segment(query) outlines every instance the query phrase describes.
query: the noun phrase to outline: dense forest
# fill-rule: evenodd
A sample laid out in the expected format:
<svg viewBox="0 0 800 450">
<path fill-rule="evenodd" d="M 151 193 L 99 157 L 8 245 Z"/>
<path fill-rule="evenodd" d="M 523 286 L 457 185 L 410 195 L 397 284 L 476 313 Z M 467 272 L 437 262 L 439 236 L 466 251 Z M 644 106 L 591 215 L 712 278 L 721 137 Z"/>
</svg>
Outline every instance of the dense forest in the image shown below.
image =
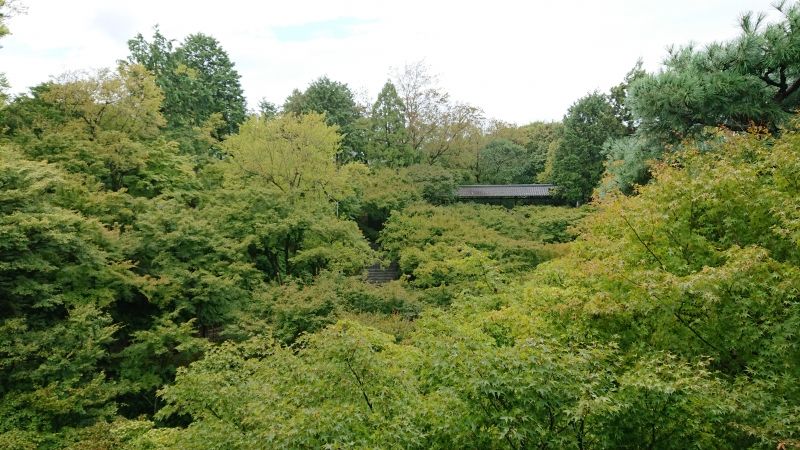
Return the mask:
<svg viewBox="0 0 800 450">
<path fill-rule="evenodd" d="M 648 73 L 639 61 L 609 92 L 594 91 L 575 101 L 560 122 L 515 125 L 487 119 L 479 107 L 451 98 L 428 65 L 414 62 L 391 71 L 378 96 L 364 105 L 347 85 L 324 76 L 293 91 L 281 106 L 262 100 L 257 111 L 248 110 L 234 62 L 215 38 L 199 33 L 175 40 L 156 29 L 128 40 L 129 53 L 103 70 L 70 72 L 30 88 L 26 94 L 0 97 L 0 449 L 502 448 L 727 448 L 800 449 L 800 115 L 800 3 L 783 3 L 777 20 L 744 14 L 738 38 L 705 46 L 674 45 L 658 72 Z M 508 207 L 458 201 L 453 192 L 459 184 L 554 183 L 557 204 Z M 367 266 L 396 264 L 401 278 L 381 284 L 366 281 Z M 1 21 L 12 11 L 0 0 L 0 36 L 11 32 Z"/>
</svg>

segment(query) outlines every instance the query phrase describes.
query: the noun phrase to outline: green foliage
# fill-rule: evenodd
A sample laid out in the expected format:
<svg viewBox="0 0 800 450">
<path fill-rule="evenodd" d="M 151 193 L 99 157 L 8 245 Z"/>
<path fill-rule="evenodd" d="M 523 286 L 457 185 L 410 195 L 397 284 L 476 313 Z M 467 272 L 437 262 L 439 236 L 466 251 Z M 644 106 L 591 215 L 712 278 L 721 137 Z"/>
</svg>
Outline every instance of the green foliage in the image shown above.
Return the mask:
<svg viewBox="0 0 800 450">
<path fill-rule="evenodd" d="M 516 145 L 524 147 L 526 154 L 518 161 L 523 167 L 516 169 L 521 171 L 519 178 L 521 183 L 530 183 L 538 179 L 547 180 L 552 169 L 552 155 L 558 145 L 564 125 L 560 122 L 535 122 L 522 126 L 509 125 L 501 122 L 493 124 L 487 137 L 495 141 L 510 141 Z"/>
<path fill-rule="evenodd" d="M 163 98 L 153 78 L 143 66 L 120 64 L 116 74 L 104 69 L 91 76 L 85 77 L 73 74 L 63 76 L 41 93 L 42 100 L 56 107 L 67 120 L 63 127 L 67 131 L 75 130 L 75 134 L 85 136 L 90 140 L 98 139 L 101 132 L 116 132 L 131 138 L 140 140 L 154 137 L 164 122 L 158 110 Z"/>
<path fill-rule="evenodd" d="M 255 339 L 241 346 L 224 346 L 210 356 L 179 375 L 179 382 L 164 391 L 164 397 L 170 404 L 161 414 L 190 414 L 194 420 L 188 429 L 154 430 L 149 437 L 161 446 L 179 448 L 198 445 L 232 448 L 251 448 L 255 446 L 321 446 L 328 444 L 334 447 L 380 442 L 381 437 L 389 438 L 383 417 L 392 416 L 407 403 L 406 392 L 409 383 L 396 378 L 404 363 L 413 357 L 392 341 L 390 337 L 350 322 L 344 322 L 320 335 L 307 338 L 298 354 Z M 377 434 L 375 441 L 366 440 L 364 435 Z M 247 386 L 260 386 L 254 390 Z"/>
<path fill-rule="evenodd" d="M 800 119 L 785 120 L 797 101 L 797 5 L 782 4 L 783 21 L 769 25 L 745 15 L 740 39 L 699 50 L 676 50 L 662 73 L 646 76 L 638 63 L 609 96 L 593 93 L 574 104 L 562 124 L 484 125 L 479 109 L 451 100 L 421 64 L 408 66 L 381 93 L 366 118 L 346 85 L 323 78 L 287 99 L 284 115 L 267 102 L 247 121 L 237 73 L 213 37 L 193 35 L 177 48 L 156 30 L 153 40 L 132 39 L 130 60 L 116 69 L 67 75 L 35 87 L 0 109 L 0 448 L 531 448 L 789 448 L 800 443 L 800 351 L 796 336 L 800 321 Z M 589 208 L 453 204 L 455 186 L 475 178 L 491 183 L 553 181 L 570 203 L 587 201 L 606 163 L 604 194 Z M 402 279 L 382 284 L 368 284 L 364 270 L 382 259 L 399 264 Z M 676 144 L 665 162 L 656 161 L 667 146 L 702 129 L 702 140 Z M 738 134 L 752 122 L 765 126 Z M 726 130 L 702 128 L 724 123 Z"/>
<path fill-rule="evenodd" d="M 237 251 L 259 270 L 263 279 L 280 282 L 289 277 L 310 278 L 326 269 L 352 274 L 358 273 L 374 258 L 371 249 L 354 222 L 336 217 L 334 205 L 307 197 L 296 199 L 278 194 L 276 190 L 258 182 L 243 184 L 238 180 L 228 180 L 226 188 L 216 193 L 205 213 L 215 223 L 221 224 L 216 232 L 230 238 Z"/>
<path fill-rule="evenodd" d="M 379 94 L 371 110 L 370 121 L 371 130 L 370 143 L 366 151 L 365 158 L 371 166 L 388 166 L 392 167 L 407 166 L 416 162 L 416 157 L 409 144 L 409 138 L 405 126 L 405 106 L 394 85 L 388 80 Z"/>
<path fill-rule="evenodd" d="M 239 80 L 239 76 L 227 54 L 213 37 L 199 33 L 190 35 L 177 47 L 173 49 L 173 41 L 164 37 L 156 26 L 151 43 L 140 34 L 127 42 L 131 53 L 128 61 L 142 65 L 155 76 L 156 82 L 164 93 L 162 111 L 171 130 L 190 130 L 194 127 L 201 127 L 215 114 L 221 115 L 221 121 L 214 129 L 218 137 L 234 133 L 246 117 L 246 104 Z"/>
<path fill-rule="evenodd" d="M 208 341 L 198 336 L 194 320 L 181 323 L 175 323 L 176 313 L 168 312 L 162 316 L 156 318 L 150 327 L 130 333 L 130 343 L 115 356 L 118 363 L 118 375 L 125 388 L 125 394 L 122 398 L 121 413 L 136 413 L 140 411 L 154 412 L 159 408 L 158 399 L 155 395 L 156 390 L 174 379 L 176 368 L 187 364 L 197 359 L 208 346 Z"/>
<path fill-rule="evenodd" d="M 195 179 L 191 162 L 179 156 L 176 145 L 158 138 L 164 120 L 159 111 L 162 95 L 151 76 L 139 65 L 121 65 L 115 74 L 104 69 L 88 76 L 67 75 L 54 82 L 34 88 L 32 97 L 19 97 L 3 112 L 8 134 L 19 144 L 28 157 L 53 162 L 70 172 L 87 175 L 89 182 L 99 182 L 108 190 L 117 191 L 124 190 L 133 195 L 151 198 L 166 191 L 193 188 Z"/>
<path fill-rule="evenodd" d="M 558 186 L 557 196 L 569 203 L 584 203 L 590 198 L 603 173 L 603 146 L 608 140 L 622 136 L 625 129 L 605 96 L 595 92 L 579 100 L 571 106 L 564 120 L 563 136 L 552 155 L 551 170 L 548 181 Z"/>
<path fill-rule="evenodd" d="M 273 285 L 263 291 L 237 313 L 237 319 L 223 334 L 243 341 L 256 334 L 268 333 L 281 343 L 294 344 L 303 334 L 314 333 L 342 318 L 351 318 L 369 323 L 384 322 L 390 332 L 397 332 L 398 336 L 406 331 L 396 323 L 392 324 L 383 319 L 395 318 L 397 322 L 411 323 L 423 308 L 416 293 L 408 289 L 399 282 L 377 285 L 366 283 L 361 276 L 347 276 L 326 270 L 312 280 L 291 279 L 282 285 Z"/>
<path fill-rule="evenodd" d="M 63 427 L 86 426 L 95 421 L 113 416 L 116 408 L 113 399 L 117 392 L 115 385 L 107 380 L 101 369 L 103 361 L 108 355 L 108 347 L 118 327 L 112 325 L 109 317 L 93 305 L 66 307 L 66 317 L 48 326 L 34 321 L 21 318 L 4 320 L 0 326 L 3 348 L 2 356 L 3 362 L 2 376 L 5 389 L 0 411 L 3 432 L 18 430 L 42 433 L 58 433 Z"/>
<path fill-rule="evenodd" d="M 14 0 L 0 0 L 0 38 L 1 38 L 11 33 L 6 23 L 7 18 L 14 13 L 19 11 L 15 7 Z M 0 72 L 0 109 L 6 104 L 8 97 L 7 91 L 10 87 L 4 73 Z"/>
<path fill-rule="evenodd" d="M 515 184 L 528 183 L 534 180 L 529 175 L 534 169 L 530 168 L 529 157 L 525 148 L 510 141 L 504 140 L 494 140 L 481 149 L 477 158 L 476 171 L 476 182 L 484 184 Z"/>
<path fill-rule="evenodd" d="M 236 71 L 226 52 L 221 48 L 219 42 L 211 36 L 198 33 L 187 36 L 182 44 L 176 50 L 174 56 L 178 63 L 176 72 L 182 75 L 181 82 L 190 82 L 188 86 L 184 85 L 182 89 L 191 91 L 191 95 L 179 95 L 180 100 L 186 102 L 178 109 L 185 114 L 189 113 L 194 121 L 194 125 L 200 125 L 214 113 L 221 113 L 225 126 L 220 130 L 222 134 L 230 134 L 236 131 L 239 124 L 246 118 L 246 103 L 239 81 L 240 76 Z"/>
<path fill-rule="evenodd" d="M 0 108 L 7 106 L 9 96 L 8 91 L 10 89 L 10 85 L 4 73 L 0 73 Z"/>
<path fill-rule="evenodd" d="M 539 122 L 530 124 L 524 127 L 527 141 L 524 145 L 528 151 L 529 162 L 529 173 L 530 179 L 547 179 L 552 169 L 552 165 L 548 168 L 548 162 L 558 146 L 559 139 L 561 138 L 563 130 L 563 125 L 559 122 L 555 122 L 543 123 Z"/>
<path fill-rule="evenodd" d="M 603 148 L 606 154 L 606 173 L 600 188 L 601 192 L 606 192 L 617 190 L 626 194 L 633 194 L 636 186 L 645 184 L 650 178 L 650 164 L 659 159 L 663 147 L 659 144 L 645 138 L 641 134 L 637 134 L 607 141 Z"/>
<path fill-rule="evenodd" d="M 358 133 L 356 129 L 356 121 L 361 115 L 360 111 L 355 102 L 352 91 L 346 84 L 330 80 L 323 76 L 310 84 L 303 93 L 296 89 L 287 99 L 283 106 L 283 113 L 298 115 L 313 113 L 324 114 L 326 124 L 336 127 L 342 134 L 342 146 L 339 160 L 343 162 L 364 159 L 364 149 L 360 142 Z"/>
<path fill-rule="evenodd" d="M 225 323 L 231 312 L 250 297 L 249 291 L 258 285 L 259 277 L 256 268 L 249 264 L 235 242 L 219 230 L 202 209 L 187 208 L 175 200 L 163 200 L 158 202 L 155 208 L 140 216 L 131 233 L 131 247 L 128 255 L 138 262 L 136 270 L 147 277 L 147 283 L 142 286 L 142 292 L 150 303 L 163 310 L 179 312 L 182 321 L 196 318 L 201 327 L 212 327 Z"/>
<path fill-rule="evenodd" d="M 662 73 L 645 76 L 632 84 L 628 102 L 635 117 L 640 120 L 642 129 L 670 142 L 678 141 L 688 136 L 696 136 L 707 126 L 720 126 L 739 131 L 746 130 L 755 124 L 775 130 L 797 107 L 800 100 L 800 68 L 797 56 L 800 51 L 799 33 L 800 7 L 797 3 L 781 2 L 778 8 L 782 16 L 780 21 L 767 24 L 764 15 L 745 14 L 741 20 L 741 34 L 731 41 L 712 44 L 702 49 L 697 49 L 690 45 L 671 50 Z"/>
<path fill-rule="evenodd" d="M 434 165 L 424 165 L 420 164 L 409 167 L 407 172 L 409 177 L 417 187 L 423 199 L 435 205 L 449 204 L 455 201 L 455 195 L 459 180 L 453 171 Z"/>
<path fill-rule="evenodd" d="M 489 324 L 519 330 L 521 324 L 530 325 L 531 317 L 494 312 L 451 319 L 441 313 L 425 317 L 408 344 L 394 344 L 391 337 L 348 321 L 339 322 L 316 335 L 305 338 L 295 353 L 259 339 L 237 346 L 224 346 L 179 374 L 176 384 L 162 391 L 169 406 L 162 411 L 167 414 L 190 414 L 194 420 L 187 429 L 152 430 L 146 438 L 165 447 L 181 448 L 199 443 L 229 448 L 247 448 L 254 445 L 295 446 L 393 446 L 419 448 L 479 447 L 484 448 L 521 448 L 535 446 L 624 446 L 642 442 L 674 448 L 724 444 L 715 425 L 730 415 L 717 384 L 702 367 L 683 363 L 667 355 L 656 355 L 627 370 L 613 346 L 570 345 L 542 335 L 500 344 Z"/>
<path fill-rule="evenodd" d="M 335 128 L 325 125 L 324 116 L 317 114 L 285 115 L 273 120 L 267 120 L 257 117 L 250 118 L 242 127 L 238 134 L 229 138 L 225 143 L 224 148 L 230 155 L 234 165 L 245 175 L 255 177 L 277 188 L 282 192 L 292 195 L 304 192 L 326 193 L 337 169 L 334 162 L 335 156 L 339 149 L 340 140 Z"/>
<path fill-rule="evenodd" d="M 150 432 L 147 438 L 186 445 L 199 437 L 225 446 L 246 445 L 256 438 L 281 445 L 391 445 L 430 448 L 460 446 L 496 447 L 571 446 L 624 448 L 757 447 L 796 440 L 797 348 L 792 339 L 797 324 L 798 254 L 796 199 L 797 134 L 790 131 L 780 138 L 726 136 L 713 153 L 684 152 L 678 164 L 661 166 L 638 197 L 607 197 L 582 225 L 583 234 L 567 255 L 542 265 L 522 288 L 508 287 L 488 268 L 493 249 L 479 250 L 456 242 L 477 234 L 481 244 L 528 234 L 537 227 L 526 223 L 520 211 L 462 205 L 440 208 L 417 206 L 391 218 L 381 238 L 386 248 L 418 260 L 420 288 L 443 282 L 459 283 L 462 291 L 447 312 L 427 311 L 400 346 L 384 335 L 345 321 L 302 339 L 296 353 L 271 345 L 227 349 L 213 359 L 196 364 L 165 393 L 170 412 L 192 414 L 195 419 L 189 428 Z M 196 399 L 208 383 L 230 386 L 218 399 Z M 307 299 L 332 299 L 324 285 Z M 479 226 L 500 228 L 504 234 L 475 233 Z M 279 401 L 281 408 L 250 409 Z M 203 407 L 209 404 L 221 405 L 212 415 Z"/>
<path fill-rule="evenodd" d="M 647 76 L 647 72 L 642 69 L 643 62 L 640 58 L 632 69 L 626 75 L 623 81 L 619 84 L 611 88 L 609 94 L 609 101 L 614 111 L 615 115 L 626 128 L 626 134 L 630 135 L 636 132 L 638 124 L 633 112 L 628 104 L 629 95 L 632 84 L 641 79 Z"/>
<path fill-rule="evenodd" d="M 369 240 L 376 241 L 378 232 L 383 228 L 385 222 L 392 213 L 403 209 L 410 204 L 422 198 L 418 187 L 412 180 L 407 170 L 400 170 L 388 168 L 372 167 L 366 176 L 356 177 L 350 177 L 350 181 L 354 186 L 354 195 L 349 202 L 345 201 L 341 206 L 341 211 L 356 219 L 362 231 Z"/>
<path fill-rule="evenodd" d="M 116 291 L 126 284 L 124 273 L 126 265 L 118 259 L 117 234 L 104 228 L 98 221 L 57 205 L 70 195 L 80 195 L 80 188 L 76 182 L 48 164 L 31 162 L 12 163 L 19 156 L 3 146 L 0 153 L 0 178 L 3 195 L 1 200 L 3 239 L 3 277 L 0 286 L 2 310 L 11 316 L 29 314 L 28 308 L 47 310 L 82 303 L 97 302 L 101 305 L 106 305 L 113 300 Z"/>
<path fill-rule="evenodd" d="M 709 367 L 727 380 L 738 411 L 732 424 L 764 443 L 797 438 L 799 430 L 791 418 L 799 393 L 794 382 L 800 372 L 798 349 L 793 343 L 795 326 L 800 319 L 797 298 L 800 264 L 797 235 L 797 187 L 793 180 L 800 146 L 796 132 L 788 131 L 776 139 L 761 135 L 724 135 L 708 152 L 686 151 L 671 164 L 660 165 L 654 174 L 655 182 L 641 188 L 639 196 L 631 198 L 612 196 L 600 203 L 599 213 L 584 223 L 584 231 L 571 256 L 539 273 L 551 288 L 535 288 L 530 294 L 572 327 L 577 316 L 601 339 L 617 339 L 624 349 L 654 348 L 690 358 L 711 357 Z"/>
<path fill-rule="evenodd" d="M 351 91 L 347 85 L 329 79 L 323 76 L 311 83 L 302 94 L 297 92 L 288 98 L 283 108 L 284 112 L 299 115 L 313 112 L 325 114 L 327 123 L 344 129 L 355 120 L 359 114 Z"/>
<path fill-rule="evenodd" d="M 641 118 L 643 131 L 652 133 L 669 142 L 678 141 L 688 136 L 699 135 L 707 126 L 720 125 L 741 131 L 754 124 L 775 125 L 786 117 L 781 109 L 771 101 L 772 95 L 769 88 L 761 81 L 752 77 L 743 77 L 725 72 L 709 73 L 696 70 L 691 72 L 667 71 L 659 75 L 646 77 L 632 86 L 630 103 L 635 114 Z"/>
<path fill-rule="evenodd" d="M 258 104 L 258 111 L 261 116 L 266 119 L 271 119 L 276 117 L 280 111 L 277 105 L 267 100 L 262 98 Z"/>
<path fill-rule="evenodd" d="M 554 250 L 546 248 L 543 243 L 568 241 L 573 237 L 565 230 L 571 223 L 586 213 L 581 210 L 566 210 L 550 207 L 522 207 L 511 210 L 498 206 L 463 204 L 441 207 L 419 204 L 391 216 L 381 234 L 380 242 L 393 260 L 399 261 L 401 270 L 410 277 L 412 285 L 426 290 L 432 302 L 448 304 L 454 294 L 464 291 L 479 293 L 495 292 L 507 276 L 528 270 L 552 256 Z"/>
<path fill-rule="evenodd" d="M 11 433 L 12 442 L 35 444 L 49 434 L 59 433 L 64 427 L 83 426 L 114 415 L 116 406 L 113 400 L 119 389 L 108 380 L 103 370 L 109 356 L 109 347 L 120 327 L 112 322 L 109 311 L 114 302 L 129 295 L 135 279 L 128 271 L 129 264 L 122 260 L 117 233 L 107 230 L 98 221 L 57 205 L 72 195 L 81 193 L 80 184 L 51 165 L 23 160 L 4 145 L 0 151 L 0 296 L 0 383 L 3 387 L 0 405 L 0 433 Z M 25 433 L 41 435 L 35 438 Z"/>
</svg>

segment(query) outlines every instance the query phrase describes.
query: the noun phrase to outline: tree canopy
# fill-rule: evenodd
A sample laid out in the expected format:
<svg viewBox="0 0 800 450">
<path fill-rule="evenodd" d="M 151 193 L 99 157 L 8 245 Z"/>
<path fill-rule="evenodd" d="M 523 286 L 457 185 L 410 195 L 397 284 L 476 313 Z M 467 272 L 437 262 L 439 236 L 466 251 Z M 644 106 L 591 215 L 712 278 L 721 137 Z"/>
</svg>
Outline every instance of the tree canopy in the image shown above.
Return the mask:
<svg viewBox="0 0 800 450">
<path fill-rule="evenodd" d="M 790 449 L 800 447 L 800 117 L 796 111 L 798 5 L 783 3 L 777 23 L 745 14 L 740 38 L 702 48 L 682 47 L 672 52 L 662 71 L 648 75 L 639 63 L 607 93 L 595 90 L 575 102 L 561 121 L 518 125 L 485 119 L 481 110 L 451 97 L 422 62 L 397 70 L 374 99 L 357 101 L 348 85 L 322 77 L 290 95 L 282 108 L 262 99 L 257 112 L 247 113 L 236 69 L 214 37 L 195 33 L 177 45 L 157 31 L 150 42 L 140 35 L 129 42 L 131 55 L 111 69 L 68 72 L 0 104 L 0 449 L 505 448 Z M 457 197 L 460 183 L 530 183 L 534 180 L 555 183 L 553 205 L 483 204 Z M 8 3 L 0 0 L 1 35 Z"/>
<path fill-rule="evenodd" d="M 410 144 L 405 122 L 405 116 L 406 108 L 395 87 L 391 81 L 387 81 L 377 97 L 372 107 L 370 117 L 371 135 L 366 154 L 366 159 L 370 165 L 407 166 L 414 162 L 418 162 Z"/>
<path fill-rule="evenodd" d="M 201 126 L 216 114 L 221 116 L 221 122 L 215 126 L 215 130 L 220 136 L 234 133 L 245 119 L 246 113 L 246 103 L 240 83 L 240 77 L 228 55 L 221 47 L 218 41 L 213 37 L 200 33 L 190 35 L 177 47 L 156 28 L 152 40 L 148 42 L 140 33 L 128 42 L 130 53 L 128 60 L 133 63 L 140 64 L 155 75 L 157 83 L 164 93 L 162 111 L 170 127 L 176 129 Z"/>
<path fill-rule="evenodd" d="M 767 23 L 765 15 L 749 13 L 741 16 L 741 34 L 731 41 L 714 43 L 700 50 L 693 45 L 673 47 L 664 64 L 664 70 L 657 74 L 643 76 L 631 86 L 630 104 L 633 113 L 640 121 L 645 130 L 678 140 L 690 134 L 696 134 L 706 126 L 720 126 L 741 131 L 755 125 L 775 129 L 795 111 L 800 101 L 800 68 L 798 64 L 800 52 L 800 7 L 795 3 L 782 2 L 777 8 L 783 18 L 777 22 Z"/>
<path fill-rule="evenodd" d="M 346 84 L 330 80 L 328 77 L 323 76 L 313 82 L 302 92 L 295 90 L 286 100 L 283 106 L 283 112 L 298 115 L 314 112 L 325 115 L 325 122 L 329 125 L 337 126 L 342 135 L 341 159 L 345 161 L 363 159 L 364 150 L 354 123 L 361 115 L 358 107 L 355 102 L 352 91 Z"/>
<path fill-rule="evenodd" d="M 552 168 L 548 180 L 557 185 L 559 190 L 558 195 L 570 203 L 584 203 L 590 198 L 603 173 L 605 160 L 603 146 L 608 140 L 622 136 L 624 132 L 624 127 L 605 95 L 595 92 L 579 100 L 571 106 L 564 119 L 563 135 L 553 153 Z"/>
</svg>

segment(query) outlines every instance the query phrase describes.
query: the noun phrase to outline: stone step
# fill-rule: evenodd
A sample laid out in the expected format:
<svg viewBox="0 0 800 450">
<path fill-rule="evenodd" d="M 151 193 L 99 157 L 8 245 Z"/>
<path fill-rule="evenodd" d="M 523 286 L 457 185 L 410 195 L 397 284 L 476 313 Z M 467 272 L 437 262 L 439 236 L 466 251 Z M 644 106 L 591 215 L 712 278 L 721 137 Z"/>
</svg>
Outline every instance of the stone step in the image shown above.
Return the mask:
<svg viewBox="0 0 800 450">
<path fill-rule="evenodd" d="M 392 262 L 388 267 L 383 267 L 379 264 L 375 264 L 367 268 L 366 273 L 366 280 L 369 282 L 379 284 L 399 279 L 400 277 L 400 273 L 399 268 L 396 262 Z"/>
</svg>

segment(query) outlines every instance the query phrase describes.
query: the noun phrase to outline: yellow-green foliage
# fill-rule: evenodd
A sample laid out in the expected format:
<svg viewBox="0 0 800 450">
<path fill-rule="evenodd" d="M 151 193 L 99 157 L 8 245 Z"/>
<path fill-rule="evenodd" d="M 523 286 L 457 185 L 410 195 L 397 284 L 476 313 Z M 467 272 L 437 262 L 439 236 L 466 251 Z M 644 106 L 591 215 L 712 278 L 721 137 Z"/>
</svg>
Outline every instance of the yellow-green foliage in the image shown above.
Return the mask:
<svg viewBox="0 0 800 450">
<path fill-rule="evenodd" d="M 28 449 L 287 448 L 659 448 L 791 448 L 800 444 L 800 140 L 797 123 L 777 134 L 722 132 L 701 143 L 688 142 L 652 171 L 652 182 L 628 196 L 613 192 L 586 208 L 454 204 L 454 186 L 482 167 L 474 160 L 487 138 L 477 109 L 451 102 L 431 85 L 421 66 L 407 68 L 408 85 L 399 85 L 410 105 L 395 104 L 391 140 L 370 166 L 358 162 L 375 131 L 355 107 L 337 130 L 330 115 L 263 115 L 244 122 L 244 102 L 231 62 L 209 36 L 192 35 L 174 56 L 170 42 L 157 32 L 152 45 L 140 37 L 131 41 L 132 58 L 155 70 L 162 93 L 149 72 L 136 65 L 55 79 L 0 105 L 0 448 Z M 586 122 L 563 135 L 552 123 L 495 132 L 527 147 L 511 149 L 529 175 L 575 177 L 551 150 L 567 142 L 592 141 L 610 131 Z M 369 285 L 363 271 L 382 257 L 400 263 L 401 280 Z M 601 105 L 608 123 L 625 118 L 627 127 L 637 126 L 616 89 L 613 105 Z M 762 73 L 780 78 L 788 104 L 797 100 L 794 69 Z M 795 32 L 778 25 L 750 35 L 744 46 Z M 205 66 L 222 68 L 222 84 L 204 75 Z M 642 161 L 636 145 L 623 149 Z M 556 158 L 542 169 L 543 154 Z"/>
<path fill-rule="evenodd" d="M 601 340 L 614 339 L 628 349 L 655 348 L 688 358 L 709 357 L 709 367 L 738 386 L 731 396 L 742 414 L 731 423 L 768 442 L 799 435 L 800 424 L 797 420 L 799 409 L 800 350 L 795 330 L 800 323 L 800 243 L 797 239 L 800 199 L 797 181 L 800 158 L 800 135 L 788 130 L 778 139 L 759 134 L 726 135 L 707 152 L 686 151 L 658 168 L 655 182 L 642 188 L 636 197 L 613 196 L 600 203 L 598 212 L 583 222 L 581 236 L 568 257 L 544 265 L 526 291 L 530 307 L 549 312 L 568 328 L 588 329 Z"/>
<path fill-rule="evenodd" d="M 567 230 L 571 224 L 587 212 L 582 209 L 526 206 L 510 210 L 499 206 L 472 204 L 461 204 L 446 206 L 433 206 L 425 204 L 416 204 L 391 217 L 381 235 L 380 241 L 390 257 L 399 261 L 401 270 L 410 277 L 411 283 L 417 287 L 428 288 L 436 302 L 448 302 L 452 295 L 465 290 L 479 292 L 494 292 L 503 280 L 529 270 L 556 254 L 558 248 L 547 244 L 570 240 L 574 236 Z"/>
<path fill-rule="evenodd" d="M 252 176 L 277 188 L 283 193 L 292 194 L 303 192 L 326 193 L 339 186 L 331 186 L 336 171 L 335 156 L 339 148 L 340 138 L 335 128 L 325 124 L 324 115 L 312 113 L 304 115 L 284 115 L 270 121 L 259 117 L 252 117 L 240 127 L 239 133 L 226 140 L 224 147 L 230 154 L 234 165 L 245 175 Z"/>
<path fill-rule="evenodd" d="M 157 86 L 153 77 L 145 68 L 139 65 L 120 64 L 116 72 L 103 69 L 90 76 L 79 74 L 64 75 L 48 87 L 40 98 L 56 107 L 67 117 L 72 118 L 62 125 L 64 130 L 72 130 L 78 134 L 85 134 L 91 139 L 98 138 L 102 132 L 115 131 L 134 138 L 154 138 L 165 123 L 159 109 L 164 95 Z"/>
<path fill-rule="evenodd" d="M 536 267 L 531 279 L 496 284 L 497 290 L 477 289 L 462 292 L 447 310 L 427 309 L 401 344 L 391 337 L 347 320 L 300 339 L 294 351 L 266 341 L 224 346 L 178 374 L 176 382 L 161 393 L 169 405 L 161 414 L 187 414 L 194 419 L 188 428 L 154 429 L 140 439 L 169 449 L 204 444 L 218 447 L 289 446 L 444 448 L 463 447 L 496 448 L 572 447 L 595 448 L 769 448 L 777 443 L 796 443 L 800 435 L 800 355 L 795 334 L 800 321 L 797 221 L 799 196 L 794 169 L 800 160 L 800 136 L 788 130 L 782 137 L 725 135 L 708 153 L 686 152 L 657 170 L 654 181 L 634 197 L 613 196 L 601 201 L 579 226 L 580 236 L 564 255 Z M 470 271 L 471 257 L 491 261 L 492 255 L 521 240 L 513 236 L 526 228 L 511 220 L 491 222 L 503 213 L 512 216 L 522 213 L 467 206 L 444 208 L 417 205 L 389 221 L 383 240 L 400 255 L 425 255 L 410 275 L 432 276 L 437 258 L 445 268 L 456 259 L 451 253 L 470 252 L 451 273 L 476 280 L 493 272 Z M 493 246 L 480 250 L 465 247 L 469 229 Z"/>
<path fill-rule="evenodd" d="M 314 279 L 313 283 L 293 282 L 271 287 L 255 297 L 252 303 L 243 308 L 235 326 L 230 330 L 230 334 L 246 338 L 250 332 L 263 333 L 269 330 L 275 338 L 284 343 L 294 343 L 303 333 L 313 333 L 333 323 L 340 317 L 360 317 L 364 321 L 375 317 L 379 322 L 389 316 L 397 318 L 399 322 L 409 322 L 416 318 L 422 309 L 417 293 L 408 289 L 397 281 L 382 285 L 369 284 L 359 277 L 345 277 L 340 274 L 325 272 Z M 399 323 L 391 326 L 403 328 Z"/>
</svg>

